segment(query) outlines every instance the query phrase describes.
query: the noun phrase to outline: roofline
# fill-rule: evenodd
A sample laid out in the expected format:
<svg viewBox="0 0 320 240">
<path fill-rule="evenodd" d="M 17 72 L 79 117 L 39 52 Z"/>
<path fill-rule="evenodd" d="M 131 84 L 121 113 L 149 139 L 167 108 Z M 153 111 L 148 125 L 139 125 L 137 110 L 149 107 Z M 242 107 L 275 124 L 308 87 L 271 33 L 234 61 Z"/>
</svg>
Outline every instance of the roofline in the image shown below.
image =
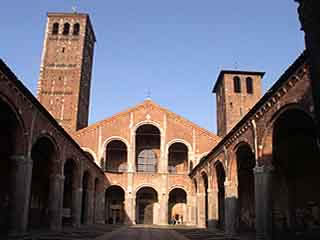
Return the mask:
<svg viewBox="0 0 320 240">
<path fill-rule="evenodd" d="M 36 98 L 17 77 L 6 64 L 3 60 L 4 59 L 0 58 L 0 72 L 1 70 L 8 79 L 14 82 L 15 82 L 15 86 L 33 103 L 40 112 L 44 114 L 50 123 L 58 130 L 81 152 L 83 152 L 84 157 L 86 157 L 95 167 L 97 169 L 104 175 L 104 172 L 96 163 L 89 160 L 85 153 L 85 152 L 81 147 L 66 131 L 54 118 L 45 108 Z"/>
<path fill-rule="evenodd" d="M 255 71 L 249 71 L 233 70 L 221 70 L 219 74 L 216 82 L 213 88 L 212 93 L 216 93 L 217 88 L 221 80 L 223 75 L 226 74 L 238 74 L 253 75 L 257 75 L 261 76 L 262 79 L 265 74 L 265 72 Z"/>
<path fill-rule="evenodd" d="M 193 169 L 189 174 L 190 178 L 195 173 L 206 160 L 222 147 L 229 138 L 248 120 L 256 113 L 259 109 L 282 85 L 301 65 L 305 63 L 309 55 L 307 51 L 305 49 L 302 53 L 294 62 L 280 77 L 272 86 L 261 98 L 252 108 L 227 134 L 205 157 L 200 160 L 200 161 Z"/>
</svg>

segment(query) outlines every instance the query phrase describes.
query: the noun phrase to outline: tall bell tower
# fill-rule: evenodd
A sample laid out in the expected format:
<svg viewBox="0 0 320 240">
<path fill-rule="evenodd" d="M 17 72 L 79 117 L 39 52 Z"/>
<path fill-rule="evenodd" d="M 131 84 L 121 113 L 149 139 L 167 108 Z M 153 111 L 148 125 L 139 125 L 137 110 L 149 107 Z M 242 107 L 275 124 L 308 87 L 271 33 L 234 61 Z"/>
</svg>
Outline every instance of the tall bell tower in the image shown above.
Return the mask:
<svg viewBox="0 0 320 240">
<path fill-rule="evenodd" d="M 94 48 L 96 38 L 88 14 L 78 13 L 48 13 L 40 71 L 40 75 L 38 83 L 37 97 L 40 102 L 65 129 L 71 133 L 87 126 L 88 124 L 91 80 Z"/>
</svg>

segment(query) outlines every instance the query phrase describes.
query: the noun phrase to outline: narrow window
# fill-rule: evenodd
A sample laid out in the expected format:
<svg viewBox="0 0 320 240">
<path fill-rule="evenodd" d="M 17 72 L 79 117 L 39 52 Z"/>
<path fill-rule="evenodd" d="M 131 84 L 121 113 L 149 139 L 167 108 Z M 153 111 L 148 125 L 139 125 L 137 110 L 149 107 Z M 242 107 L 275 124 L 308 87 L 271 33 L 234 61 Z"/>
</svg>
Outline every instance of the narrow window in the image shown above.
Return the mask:
<svg viewBox="0 0 320 240">
<path fill-rule="evenodd" d="M 253 81 L 251 77 L 247 77 L 246 79 L 246 83 L 247 93 L 249 94 L 253 94 Z"/>
<path fill-rule="evenodd" d="M 66 23 L 64 24 L 63 35 L 68 35 L 70 31 L 70 24 L 68 23 Z"/>
<path fill-rule="evenodd" d="M 52 31 L 52 35 L 57 35 L 59 32 L 59 23 L 54 23 L 53 26 Z"/>
<path fill-rule="evenodd" d="M 237 76 L 236 75 L 233 79 L 234 87 L 234 92 L 239 93 L 241 92 L 241 87 L 240 78 Z"/>
<path fill-rule="evenodd" d="M 81 24 L 78 23 L 74 24 L 73 29 L 73 35 L 77 36 L 78 34 L 79 36 L 80 29 L 80 25 Z"/>
</svg>

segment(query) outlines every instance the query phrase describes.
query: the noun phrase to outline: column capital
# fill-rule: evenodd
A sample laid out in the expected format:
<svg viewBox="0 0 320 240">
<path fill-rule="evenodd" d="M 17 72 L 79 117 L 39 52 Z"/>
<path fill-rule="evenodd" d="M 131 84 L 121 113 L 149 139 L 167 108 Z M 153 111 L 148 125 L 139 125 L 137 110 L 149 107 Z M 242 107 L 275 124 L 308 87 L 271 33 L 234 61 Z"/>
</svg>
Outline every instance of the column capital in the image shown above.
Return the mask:
<svg viewBox="0 0 320 240">
<path fill-rule="evenodd" d="M 10 160 L 14 161 L 15 163 L 20 165 L 21 164 L 28 164 L 32 165 L 33 163 L 32 159 L 29 157 L 27 157 L 23 155 L 12 155 L 11 157 L 10 155 Z"/>
<path fill-rule="evenodd" d="M 254 174 L 269 174 L 273 172 L 274 171 L 274 167 L 272 166 L 256 166 L 253 170 Z"/>
</svg>

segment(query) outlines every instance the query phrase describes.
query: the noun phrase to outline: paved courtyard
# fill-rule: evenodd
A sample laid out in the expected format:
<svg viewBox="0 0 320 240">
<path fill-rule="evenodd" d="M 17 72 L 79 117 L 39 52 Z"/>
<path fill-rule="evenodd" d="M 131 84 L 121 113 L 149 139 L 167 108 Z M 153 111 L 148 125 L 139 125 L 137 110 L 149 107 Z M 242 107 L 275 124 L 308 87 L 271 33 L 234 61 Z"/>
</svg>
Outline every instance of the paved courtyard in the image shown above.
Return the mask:
<svg viewBox="0 0 320 240">
<path fill-rule="evenodd" d="M 126 226 L 120 225 L 90 225 L 77 228 L 65 228 L 60 232 L 35 231 L 30 234 L 9 239 L 30 240 L 74 240 L 78 239 L 89 240 L 250 240 L 254 239 L 254 236 L 246 236 L 227 238 L 222 231 L 218 231 L 211 232 L 204 229 L 195 228 L 183 226 L 167 226 L 145 225 Z M 8 238 L 0 238 L 0 240 Z"/>
</svg>

